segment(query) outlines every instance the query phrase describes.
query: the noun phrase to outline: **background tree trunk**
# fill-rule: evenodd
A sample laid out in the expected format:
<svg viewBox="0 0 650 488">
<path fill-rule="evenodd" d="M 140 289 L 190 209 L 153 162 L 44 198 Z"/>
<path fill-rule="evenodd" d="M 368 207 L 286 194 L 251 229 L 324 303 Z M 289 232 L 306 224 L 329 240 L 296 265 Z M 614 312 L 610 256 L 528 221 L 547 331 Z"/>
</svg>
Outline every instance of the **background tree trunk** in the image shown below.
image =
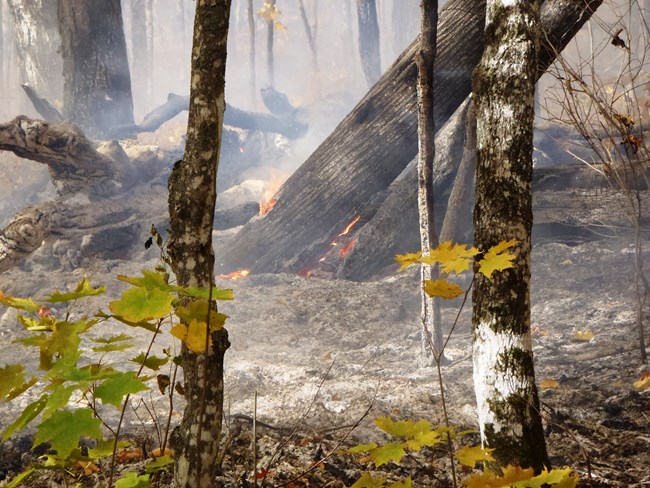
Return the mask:
<svg viewBox="0 0 650 488">
<path fill-rule="evenodd" d="M 359 42 L 359 51 L 362 67 L 369 87 L 373 86 L 381 76 L 380 47 L 379 29 L 376 4 L 374 0 L 357 0 L 357 11 Z"/>
<path fill-rule="evenodd" d="M 491 279 L 477 273 L 473 294 L 473 347 L 474 381 L 482 441 L 494 450 L 493 455 L 500 466 L 511 465 L 534 468 L 537 472 L 549 464 L 541 419 L 538 394 L 535 382 L 530 326 L 530 255 L 531 251 L 534 93 L 537 74 L 538 49 L 541 35 L 538 3 L 534 0 L 513 0 L 506 5 L 500 0 L 488 0 L 484 54 L 474 76 L 474 90 L 477 118 L 477 157 L 475 221 L 475 246 L 484 251 L 501 242 L 516 239 L 518 243 L 513 268 L 494 274 Z"/>
<path fill-rule="evenodd" d="M 214 280 L 214 256 L 212 248 L 212 233 L 216 194 L 216 180 L 219 158 L 225 103 L 224 96 L 227 38 L 231 1 L 227 0 L 215 1 L 197 0 L 192 57 L 192 79 L 186 149 L 184 159 L 176 163 L 169 178 L 170 237 L 168 247 L 173 269 L 180 286 L 212 287 Z M 213 486 L 216 471 L 223 412 L 223 361 L 225 352 L 229 346 L 227 330 L 222 329 L 212 334 L 212 346 L 203 354 L 193 353 L 183 343 L 182 352 L 186 405 L 182 422 L 173 432 L 172 444 L 175 454 L 175 487 L 199 488 Z"/>
<path fill-rule="evenodd" d="M 319 71 L 318 58 L 316 47 L 315 39 L 308 19 L 306 13 L 303 0 L 298 0 L 298 4 L 300 13 L 308 43 L 312 57 L 312 67 L 316 75 Z"/>
<path fill-rule="evenodd" d="M 408 46 L 413 40 L 418 30 L 418 0 L 393 0 L 392 11 L 392 20 L 393 48 L 394 56 L 399 56 Z"/>
<path fill-rule="evenodd" d="M 248 0 L 248 7 L 247 11 L 249 34 L 249 59 L 250 79 L 251 99 L 253 107 L 256 107 L 257 96 L 256 75 L 256 61 L 255 30 L 255 16 L 253 0 Z"/>
<path fill-rule="evenodd" d="M 61 50 L 64 66 L 64 116 L 84 129 L 89 135 L 101 137 L 117 126 L 133 124 L 133 107 L 130 77 L 122 19 L 120 0 L 58 0 L 58 10 L 59 30 L 61 37 Z"/>
<path fill-rule="evenodd" d="M 14 36 L 15 45 L 18 53 L 18 60 L 21 83 L 26 83 L 30 85 L 45 97 L 53 100 L 62 98 L 63 90 L 63 64 L 58 51 L 61 41 L 56 21 L 57 15 L 57 3 L 51 0 L 9 0 L 8 4 L 13 18 Z"/>
<path fill-rule="evenodd" d="M 267 20 L 267 68 L 268 82 L 273 89 L 275 86 L 274 56 L 274 20 Z M 272 9 L 275 8 L 276 0 L 268 0 L 268 3 Z"/>
</svg>

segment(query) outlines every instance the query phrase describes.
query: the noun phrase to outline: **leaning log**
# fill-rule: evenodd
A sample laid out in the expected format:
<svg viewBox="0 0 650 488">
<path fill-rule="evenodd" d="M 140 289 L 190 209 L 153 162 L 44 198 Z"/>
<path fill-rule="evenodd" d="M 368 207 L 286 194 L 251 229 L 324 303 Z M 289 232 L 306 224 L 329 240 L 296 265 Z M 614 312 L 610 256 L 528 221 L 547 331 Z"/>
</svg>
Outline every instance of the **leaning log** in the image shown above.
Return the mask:
<svg viewBox="0 0 650 488">
<path fill-rule="evenodd" d="M 371 200 L 386 189 L 414 157 L 417 150 L 416 133 L 415 56 L 417 45 L 416 40 L 399 58 L 364 98 L 296 172 L 285 183 L 276 196 L 278 202 L 273 210 L 263 218 L 251 221 L 222 249 L 217 250 L 217 266 L 220 272 L 227 272 L 248 266 L 255 272 L 297 271 L 320 257 L 342 229 L 360 213 L 367 222 L 372 216 L 363 213 Z M 440 13 L 438 34 L 439 42 L 435 76 L 436 127 L 441 127 L 471 91 L 471 74 L 482 53 L 485 1 L 450 0 Z M 541 50 L 540 73 L 546 69 L 603 0 L 546 0 L 542 13 L 547 45 Z"/>
</svg>

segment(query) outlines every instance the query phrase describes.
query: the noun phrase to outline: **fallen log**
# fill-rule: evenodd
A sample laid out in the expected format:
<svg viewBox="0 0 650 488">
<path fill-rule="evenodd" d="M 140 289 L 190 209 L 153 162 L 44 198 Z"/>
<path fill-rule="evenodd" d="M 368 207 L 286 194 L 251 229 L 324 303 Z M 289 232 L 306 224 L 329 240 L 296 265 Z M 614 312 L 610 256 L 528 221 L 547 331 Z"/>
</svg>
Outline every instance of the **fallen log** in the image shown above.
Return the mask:
<svg viewBox="0 0 650 488">
<path fill-rule="evenodd" d="M 216 250 L 216 268 L 223 273 L 249 266 L 253 272 L 296 272 L 319 259 L 336 236 L 357 215 L 362 215 L 362 220 L 369 220 L 373 215 L 363 215 L 370 201 L 387 188 L 413 158 L 417 152 L 416 133 L 415 56 L 417 45 L 416 40 L 398 59 L 364 98 L 307 160 L 284 184 L 276 196 L 277 204 L 264 218 L 251 221 L 233 239 Z M 438 51 L 435 76 L 436 127 L 441 127 L 471 91 L 471 74 L 482 53 L 485 1 L 450 0 L 440 12 L 438 34 Z M 548 0 L 543 4 L 542 21 L 546 36 L 540 59 L 540 74 L 545 70 L 603 0 Z"/>
</svg>

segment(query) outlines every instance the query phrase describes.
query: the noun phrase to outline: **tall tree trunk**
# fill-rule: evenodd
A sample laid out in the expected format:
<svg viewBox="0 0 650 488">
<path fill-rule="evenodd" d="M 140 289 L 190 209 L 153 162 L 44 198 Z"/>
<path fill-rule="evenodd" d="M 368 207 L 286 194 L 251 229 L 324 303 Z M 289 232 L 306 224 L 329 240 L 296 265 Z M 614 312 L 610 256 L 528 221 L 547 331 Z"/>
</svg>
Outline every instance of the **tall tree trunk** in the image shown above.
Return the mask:
<svg viewBox="0 0 650 488">
<path fill-rule="evenodd" d="M 433 84 L 437 37 L 438 7 L 437 0 L 422 0 L 420 44 L 415 60 L 418 69 L 417 92 L 418 118 L 418 198 L 420 241 L 422 253 L 428 256 L 430 248 L 438 246 L 434 220 L 434 198 L 433 179 L 435 152 L 434 94 Z M 434 355 L 438 360 L 442 353 L 442 331 L 440 325 L 439 307 L 434 307 L 434 300 L 421 289 L 422 305 L 422 346 L 426 358 L 432 346 Z M 437 268 L 422 263 L 421 272 L 422 283 L 436 278 Z"/>
<path fill-rule="evenodd" d="M 473 295 L 473 347 L 474 381 L 482 441 L 491 448 L 498 465 L 532 466 L 537 472 L 549 464 L 541 420 L 538 394 L 535 382 L 530 326 L 530 253 L 531 249 L 534 97 L 540 36 L 539 6 L 537 0 L 488 0 L 484 54 L 475 72 L 473 83 L 477 117 L 477 159 L 475 220 L 475 242 L 478 249 L 486 250 L 502 241 L 514 239 L 518 241 L 516 261 L 513 268 L 494 274 L 492 280 L 477 274 Z"/>
<path fill-rule="evenodd" d="M 359 52 L 362 66 L 368 85 L 373 86 L 381 76 L 379 29 L 376 5 L 375 0 L 357 0 L 357 12 L 359 36 Z"/>
<path fill-rule="evenodd" d="M 13 20 L 15 46 L 18 52 L 19 70 L 21 79 L 19 83 L 26 83 L 30 85 L 44 97 L 50 99 L 61 99 L 63 92 L 63 67 L 61 58 L 57 51 L 61 42 L 56 21 L 57 9 L 56 2 L 49 0 L 9 0 L 8 4 Z"/>
<path fill-rule="evenodd" d="M 134 123 L 130 76 L 123 27 L 120 0 L 58 0 L 58 10 L 59 30 L 62 42 L 61 49 L 64 66 L 64 116 L 84 129 L 87 134 L 100 137 L 109 133 L 111 128 Z"/>
<path fill-rule="evenodd" d="M 308 43 L 311 52 L 312 58 L 312 67 L 316 75 L 319 70 L 318 59 L 315 41 L 309 21 L 307 17 L 305 9 L 303 0 L 298 0 L 298 4 L 300 13 Z"/>
<path fill-rule="evenodd" d="M 273 89 L 275 86 L 275 80 L 274 57 L 274 22 L 271 18 L 267 22 L 267 68 L 268 80 L 269 84 Z M 276 0 L 266 0 L 266 3 L 268 3 L 271 9 L 274 9 L 276 4 Z"/>
<path fill-rule="evenodd" d="M 184 159 L 176 163 L 169 178 L 170 239 L 168 248 L 173 270 L 180 286 L 213 287 L 214 255 L 212 245 L 212 232 L 216 195 L 216 182 L 225 104 L 224 96 L 227 38 L 231 0 L 197 0 L 192 57 L 192 79 L 186 149 Z M 212 334 L 212 346 L 203 354 L 193 353 L 183 343 L 182 350 L 186 406 L 181 424 L 173 431 L 172 443 L 175 453 L 175 487 L 200 488 L 213 486 L 216 471 L 223 412 L 223 358 L 229 345 L 227 331 L 222 329 Z"/>
<path fill-rule="evenodd" d="M 251 101 L 255 109 L 256 105 L 257 96 L 256 77 L 256 57 L 255 34 L 255 28 L 254 11 L 253 0 L 248 0 L 248 10 L 247 10 L 249 34 L 249 44 L 250 48 L 249 55 L 250 80 L 251 96 Z"/>
<path fill-rule="evenodd" d="M 149 90 L 149 85 L 151 74 L 149 69 L 151 50 L 149 35 L 147 8 L 149 7 L 148 0 L 131 0 L 131 28 L 132 58 L 131 73 L 134 97 L 136 104 L 145 113 L 150 110 L 151 94 Z"/>
</svg>

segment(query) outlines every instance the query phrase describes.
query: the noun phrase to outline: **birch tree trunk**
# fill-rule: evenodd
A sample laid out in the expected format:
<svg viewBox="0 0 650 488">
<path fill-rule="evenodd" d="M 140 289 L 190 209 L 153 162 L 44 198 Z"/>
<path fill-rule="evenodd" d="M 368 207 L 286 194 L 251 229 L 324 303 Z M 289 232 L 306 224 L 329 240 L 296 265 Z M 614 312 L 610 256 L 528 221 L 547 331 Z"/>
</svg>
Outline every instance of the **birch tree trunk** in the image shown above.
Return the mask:
<svg viewBox="0 0 650 488">
<path fill-rule="evenodd" d="M 369 87 L 373 86 L 379 79 L 381 75 L 379 29 L 376 5 L 375 0 L 357 0 L 357 10 L 359 42 L 359 51 L 362 67 Z"/>
<path fill-rule="evenodd" d="M 227 37 L 231 0 L 197 0 L 193 47 L 189 119 L 184 159 L 176 163 L 169 178 L 170 239 L 168 249 L 179 286 L 211 287 L 213 283 L 214 254 L 212 248 L 212 227 L 216 196 L 216 178 L 219 159 L 225 102 L 224 97 Z M 223 412 L 223 361 L 225 352 L 229 346 L 227 330 L 223 329 L 212 333 L 212 346 L 203 354 L 194 353 L 182 344 L 182 365 L 184 373 L 186 407 L 182 421 L 172 434 L 172 444 L 175 454 L 175 487 L 200 488 L 214 486 Z"/>
<path fill-rule="evenodd" d="M 418 70 L 417 91 L 418 121 L 418 198 L 420 241 L 423 255 L 428 255 L 431 248 L 437 246 L 437 239 L 434 222 L 433 168 L 435 157 L 434 89 L 433 84 L 437 37 L 438 7 L 437 0 L 422 0 L 420 46 L 415 58 Z M 425 358 L 430 357 L 428 353 L 431 349 L 437 361 L 441 358 L 443 344 L 440 323 L 440 308 L 434 306 L 434 300 L 421 289 L 422 305 L 422 347 Z M 430 265 L 422 264 L 421 271 L 422 282 L 435 279 L 436 269 Z"/>
<path fill-rule="evenodd" d="M 519 241 L 514 268 L 496 274 L 490 279 L 477 274 L 473 295 L 473 348 L 474 380 L 482 442 L 491 448 L 497 463 L 502 466 L 510 464 L 540 470 L 549 464 L 539 409 L 539 400 L 535 380 L 530 328 L 530 256 L 531 252 L 534 94 L 541 32 L 539 6 L 536 0 L 488 0 L 487 7 L 484 54 L 474 74 L 473 85 L 477 117 L 477 159 L 475 220 L 475 244 L 480 249 L 485 250 L 505 240 L 515 239 Z"/>
</svg>

